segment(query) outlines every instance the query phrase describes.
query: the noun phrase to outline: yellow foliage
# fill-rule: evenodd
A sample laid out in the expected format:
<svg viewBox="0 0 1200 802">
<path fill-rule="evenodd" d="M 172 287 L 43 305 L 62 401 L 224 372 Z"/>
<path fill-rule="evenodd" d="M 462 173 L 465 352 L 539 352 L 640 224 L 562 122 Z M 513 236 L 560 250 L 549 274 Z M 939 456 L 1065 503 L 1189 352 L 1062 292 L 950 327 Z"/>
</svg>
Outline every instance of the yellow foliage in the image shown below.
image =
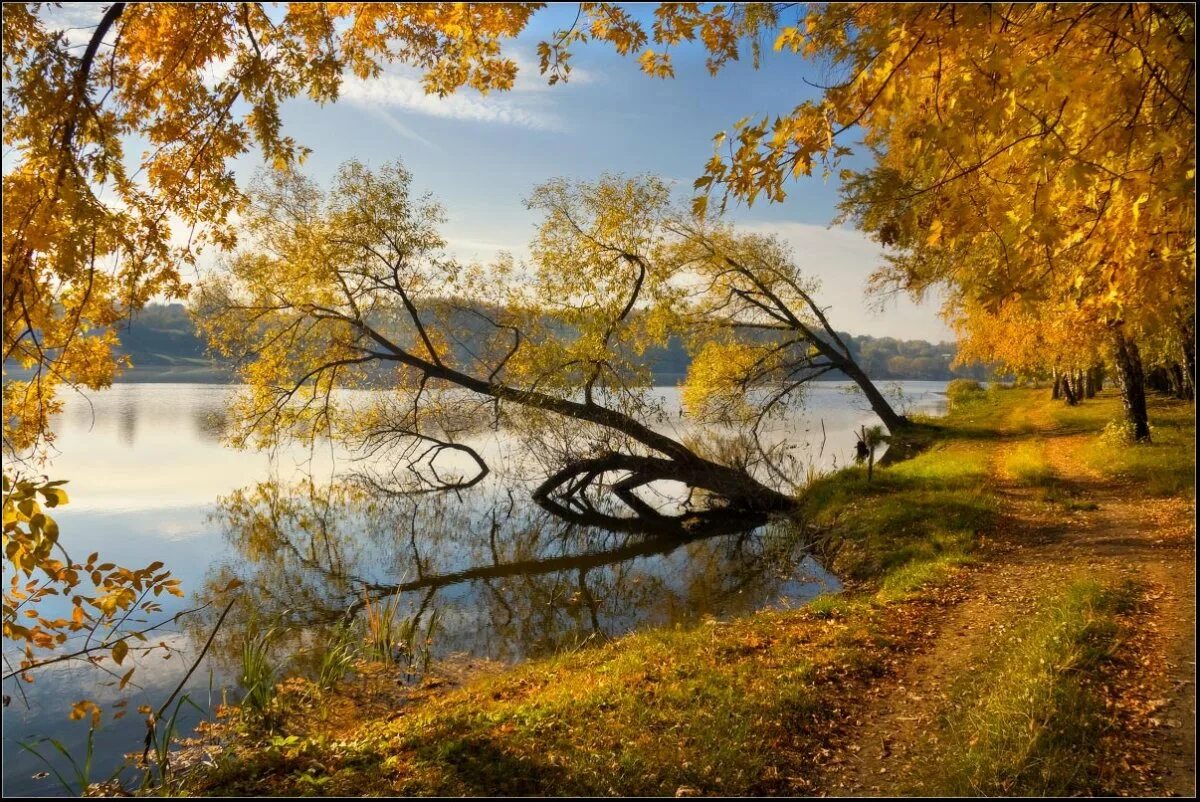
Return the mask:
<svg viewBox="0 0 1200 802">
<path fill-rule="evenodd" d="M 29 672 L 51 658 L 35 653 L 34 649 L 52 650 L 64 643 L 69 634 L 83 630 L 112 631 L 118 638 L 96 649 L 110 649 L 112 658 L 120 665 L 131 649 L 125 639 L 137 635 L 136 630 L 124 634 L 115 632 L 134 613 L 154 613 L 157 606 L 145 599 L 163 591 L 182 596 L 178 581 L 158 561 L 136 571 L 100 562 L 98 553 L 91 553 L 85 562 L 63 562 L 51 556 L 56 552 L 68 554 L 59 544 L 59 527 L 48 511 L 70 502 L 62 481 L 38 481 L 3 475 L 3 545 L 9 578 L 3 594 L 3 635 L 25 652 L 18 669 L 12 673 L 31 680 Z M 72 599 L 70 619 L 47 619 L 39 613 L 39 603 L 53 596 Z M 90 710 L 97 717 L 100 709 L 77 706 L 72 718 L 80 718 Z M 83 578 L 90 579 L 93 595 L 84 595 Z M 83 609 L 86 602 L 95 612 Z M 20 622 L 22 617 L 30 620 L 27 625 Z"/>
<path fill-rule="evenodd" d="M 481 91 L 511 88 L 517 63 L 500 53 L 500 41 L 517 35 L 540 5 L 511 3 L 293 3 L 279 16 L 258 3 L 114 3 L 96 12 L 100 19 L 87 48 L 73 48 L 62 31 L 53 29 L 39 4 L 6 4 L 3 18 L 5 147 L 14 164 L 4 175 L 4 359 L 38 371 L 36 387 L 5 388 L 4 446 L 15 452 L 44 444 L 56 386 L 65 383 L 96 389 L 109 385 L 116 366 L 114 324 L 155 296 L 183 297 L 188 290 L 179 273 L 207 246 L 230 247 L 237 241 L 232 214 L 244 210 L 243 197 L 226 165 L 256 144 L 268 163 L 283 171 L 303 161 L 308 151 L 282 132 L 279 104 L 300 94 L 322 103 L 336 100 L 344 69 L 362 78 L 379 74 L 383 63 L 402 60 L 423 70 L 426 91 L 444 95 L 466 85 Z M 148 148 L 140 157 L 123 151 L 131 137 L 144 140 Z M 186 245 L 174 245 L 172 234 L 190 230 Z"/>
<path fill-rule="evenodd" d="M 710 340 L 703 345 L 690 363 L 686 380 L 681 393 L 683 404 L 689 413 L 702 419 L 711 418 L 727 419 L 745 414 L 752 409 L 746 403 L 747 391 L 753 386 L 755 375 L 767 374 L 781 362 L 780 352 L 772 347 L 731 340 Z"/>
</svg>

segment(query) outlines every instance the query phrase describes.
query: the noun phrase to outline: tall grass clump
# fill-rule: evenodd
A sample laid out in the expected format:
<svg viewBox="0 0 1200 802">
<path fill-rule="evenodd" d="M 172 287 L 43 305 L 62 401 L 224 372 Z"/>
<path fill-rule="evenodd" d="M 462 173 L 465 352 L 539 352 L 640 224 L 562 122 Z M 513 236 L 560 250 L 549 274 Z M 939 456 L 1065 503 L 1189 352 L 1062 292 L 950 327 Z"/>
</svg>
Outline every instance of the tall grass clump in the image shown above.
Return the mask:
<svg viewBox="0 0 1200 802">
<path fill-rule="evenodd" d="M 275 634 L 275 629 L 271 628 L 263 632 L 249 632 L 243 641 L 241 653 L 241 669 L 240 684 L 244 692 L 241 702 L 241 709 L 244 717 L 254 720 L 262 720 L 266 718 L 275 695 L 275 688 L 278 675 L 278 667 L 273 663 L 271 655 L 271 642 Z"/>
<path fill-rule="evenodd" d="M 1128 608 L 1136 593 L 1132 586 L 1107 590 L 1094 581 L 1079 579 L 1041 600 L 1034 615 L 993 650 L 991 660 L 953 688 L 950 712 L 944 715 L 940 730 L 944 735 L 926 763 L 926 791 L 942 795 L 1061 796 L 1096 788 L 1097 746 L 1106 721 L 1103 698 L 1094 687 L 1100 665 L 1110 656 L 1117 643 L 1120 629 L 1116 615 Z"/>
<path fill-rule="evenodd" d="M 359 654 L 359 639 L 353 627 L 343 624 L 334 628 L 329 641 L 321 652 L 317 666 L 317 686 L 323 690 L 328 690 L 332 688 L 348 674 Z"/>
<path fill-rule="evenodd" d="M 423 629 L 421 623 L 422 615 L 420 611 L 410 617 L 400 615 L 400 596 L 393 596 L 373 603 L 368 596 L 364 604 L 363 634 L 366 656 L 371 660 L 404 666 L 412 672 L 421 673 L 427 670 L 431 660 L 430 646 L 440 624 L 440 616 L 437 610 L 431 611 Z"/>
</svg>

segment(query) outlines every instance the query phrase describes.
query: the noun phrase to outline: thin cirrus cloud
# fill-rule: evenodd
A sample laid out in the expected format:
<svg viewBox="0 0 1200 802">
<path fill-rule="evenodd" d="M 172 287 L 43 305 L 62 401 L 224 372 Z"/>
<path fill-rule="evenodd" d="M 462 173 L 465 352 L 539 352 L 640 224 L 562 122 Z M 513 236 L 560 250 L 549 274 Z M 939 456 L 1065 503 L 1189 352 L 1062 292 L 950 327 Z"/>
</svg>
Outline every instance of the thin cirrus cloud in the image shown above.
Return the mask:
<svg viewBox="0 0 1200 802">
<path fill-rule="evenodd" d="M 444 152 L 442 148 L 435 143 L 417 133 L 413 128 L 405 124 L 385 108 L 374 105 L 367 104 L 360 106 L 364 111 L 380 120 L 394 132 L 406 139 L 417 142 L 432 150 L 439 152 Z"/>
<path fill-rule="evenodd" d="M 340 99 L 377 113 L 381 110 L 393 109 L 430 117 L 478 122 L 557 132 L 566 130 L 565 124 L 560 117 L 545 109 L 545 101 L 530 97 L 534 92 L 511 94 L 507 98 L 495 92 L 487 97 L 473 96 L 465 89 L 445 97 L 427 94 L 419 79 L 410 75 L 392 72 L 369 79 L 362 79 L 352 76 L 344 80 L 340 92 Z M 399 120 L 391 119 L 393 129 L 406 128 Z M 416 135 L 409 127 L 407 132 L 396 130 L 405 135 Z"/>
</svg>

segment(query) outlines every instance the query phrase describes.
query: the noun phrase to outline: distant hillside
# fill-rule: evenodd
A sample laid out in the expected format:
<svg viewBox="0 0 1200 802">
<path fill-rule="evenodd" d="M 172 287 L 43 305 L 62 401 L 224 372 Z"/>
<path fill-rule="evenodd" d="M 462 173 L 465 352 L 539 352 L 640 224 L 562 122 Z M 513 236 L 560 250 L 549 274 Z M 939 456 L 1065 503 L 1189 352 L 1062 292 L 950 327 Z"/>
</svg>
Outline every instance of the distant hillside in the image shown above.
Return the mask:
<svg viewBox="0 0 1200 802">
<path fill-rule="evenodd" d="M 119 331 L 123 350 L 131 359 L 134 369 L 121 378 L 127 381 L 147 381 L 159 377 L 172 380 L 201 381 L 224 381 L 228 379 L 228 370 L 208 357 L 205 346 L 181 304 L 147 306 Z M 955 353 L 954 343 L 932 343 L 922 340 L 899 340 L 889 337 L 879 338 L 841 333 L 859 363 L 874 380 L 947 380 L 958 377 L 984 379 L 988 370 L 983 366 L 949 369 Z M 648 350 L 646 357 L 657 379 L 675 381 L 686 373 L 690 359 L 680 340 L 674 338 L 667 347 Z M 830 379 L 840 378 L 840 374 L 829 374 Z"/>
</svg>

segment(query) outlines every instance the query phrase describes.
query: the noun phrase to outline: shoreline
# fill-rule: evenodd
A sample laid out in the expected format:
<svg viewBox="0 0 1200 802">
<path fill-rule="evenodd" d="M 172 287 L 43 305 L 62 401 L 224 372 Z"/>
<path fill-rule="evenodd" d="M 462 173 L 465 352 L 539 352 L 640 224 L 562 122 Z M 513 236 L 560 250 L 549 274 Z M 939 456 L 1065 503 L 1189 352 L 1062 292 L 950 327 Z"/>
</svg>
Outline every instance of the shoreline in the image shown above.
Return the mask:
<svg viewBox="0 0 1200 802">
<path fill-rule="evenodd" d="M 258 736 L 230 711 L 211 736 L 225 747 L 216 765 L 181 780 L 180 791 L 225 794 L 268 786 L 273 793 L 408 794 L 795 794 L 931 792 L 1056 793 L 1152 792 L 1178 789 L 1181 780 L 1153 765 L 1133 780 L 1104 771 L 1117 741 L 1061 697 L 1107 703 L 1096 688 L 1127 696 L 1138 691 L 1107 678 L 1136 630 L 1157 612 L 1154 586 L 1172 582 L 1177 571 L 1126 578 L 1131 556 L 1115 553 L 1111 571 L 1091 568 L 1092 530 L 1103 536 L 1115 508 L 1162 506 L 1161 525 L 1172 527 L 1171 547 L 1194 555 L 1192 472 L 1177 450 L 1195 438 L 1191 406 L 1156 402 L 1161 440 L 1153 459 L 1108 452 L 1099 432 L 1118 404 L 1111 392 L 1074 409 L 1050 403 L 1044 391 L 1004 390 L 928 424 L 930 435 L 921 453 L 877 470 L 869 485 L 862 469 L 848 469 L 815 482 L 802 503 L 807 521 L 840 532 L 827 558 L 848 589 L 791 611 L 764 612 L 687 629 L 641 630 L 592 648 L 470 676 L 433 677 L 400 705 L 368 672 L 327 692 L 299 678 L 280 686 L 278 730 Z M 1021 718 L 1025 695 L 1047 707 L 1046 730 L 1065 729 L 1072 751 L 1017 756 L 1006 739 L 1007 721 Z M 991 724 L 962 743 L 934 743 L 907 721 L 915 715 Z M 1109 637 L 1111 656 L 1088 661 L 1052 657 L 1054 648 Z M 905 685 L 931 679 L 905 676 L 938 654 L 931 687 L 914 706 Z M 1123 737 L 1152 741 L 1164 733 L 1137 717 L 1116 722 Z M 1024 568 L 1035 553 L 1034 566 L 1060 565 L 1061 580 L 1049 583 Z M 1017 643 L 1002 660 L 989 646 L 997 626 Z M 1012 608 L 963 615 L 996 596 L 1015 595 Z M 1070 774 L 1031 774 L 1029 760 L 1070 767 Z M 964 642 L 947 628 L 960 619 L 981 636 Z M 1176 655 L 1178 633 L 1160 643 L 1136 647 Z M 985 747 L 992 776 L 983 777 L 974 754 Z M 1065 667 L 1049 673 L 1037 667 L 1051 658 Z M 891 732 L 909 732 L 893 750 Z"/>
</svg>

